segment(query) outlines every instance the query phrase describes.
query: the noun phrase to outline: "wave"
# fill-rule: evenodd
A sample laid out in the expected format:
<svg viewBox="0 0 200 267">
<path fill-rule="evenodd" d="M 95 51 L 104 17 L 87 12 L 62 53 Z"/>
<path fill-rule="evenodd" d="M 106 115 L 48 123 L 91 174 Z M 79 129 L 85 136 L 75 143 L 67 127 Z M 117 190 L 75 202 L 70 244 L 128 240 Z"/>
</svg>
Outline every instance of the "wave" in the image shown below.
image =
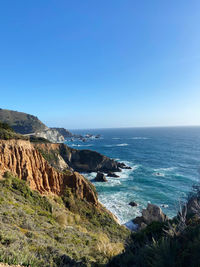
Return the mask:
<svg viewBox="0 0 200 267">
<path fill-rule="evenodd" d="M 127 204 L 130 202 L 130 198 L 126 192 L 114 192 L 111 194 L 110 194 L 106 192 L 102 192 L 100 196 L 99 194 L 99 201 L 118 218 L 121 224 L 125 224 L 126 223 L 132 219 L 136 217 L 141 215 L 140 208 L 141 207 L 138 207 L 134 208 Z"/>
<path fill-rule="evenodd" d="M 124 146 L 128 146 L 128 144 L 127 143 L 124 143 L 120 144 L 115 145 L 119 147 Z"/>
<path fill-rule="evenodd" d="M 114 140 L 118 140 L 122 138 L 116 137 L 111 138 Z"/>
<path fill-rule="evenodd" d="M 96 172 L 86 173 L 82 172 L 81 174 L 88 179 L 91 180 L 95 178 L 97 174 Z"/>
<path fill-rule="evenodd" d="M 138 229 L 138 225 L 133 223 L 133 221 L 131 220 L 123 224 L 126 226 L 126 227 L 132 231 L 136 231 Z"/>
<path fill-rule="evenodd" d="M 178 168 L 176 167 L 170 167 L 166 168 L 157 168 L 153 170 L 153 172 L 154 170 L 153 175 L 159 177 L 163 177 L 171 175 L 176 175 L 178 174 L 174 171 Z"/>
<path fill-rule="evenodd" d="M 72 144 L 69 146 L 76 147 L 90 147 L 94 145 L 92 144 L 84 144 L 86 145 L 78 144 Z"/>
<path fill-rule="evenodd" d="M 145 137 L 133 137 L 128 139 L 137 140 L 147 140 L 151 138 Z"/>
<path fill-rule="evenodd" d="M 132 181 L 133 177 L 132 176 L 134 171 L 139 168 L 139 165 L 128 164 L 130 163 L 126 161 L 124 161 L 122 162 L 131 167 L 131 169 L 122 169 L 122 171 L 120 172 L 116 172 L 116 173 L 119 177 L 119 179 L 129 179 L 129 177 Z"/>
<path fill-rule="evenodd" d="M 130 161 L 126 160 L 122 160 L 119 162 L 123 163 L 132 168 L 132 171 L 140 167 L 141 165 L 140 164 L 136 164 Z"/>
<path fill-rule="evenodd" d="M 154 176 L 165 177 L 165 174 L 161 172 L 160 172 L 153 173 Z"/>
<path fill-rule="evenodd" d="M 108 145 L 104 145 L 104 147 L 117 147 L 115 146 L 120 147 L 126 146 L 130 145 L 126 143 L 122 143 L 120 144 L 116 144 Z"/>
<path fill-rule="evenodd" d="M 95 186 L 106 188 L 107 187 L 112 187 L 121 186 L 121 183 L 119 179 L 117 178 L 106 177 L 108 181 L 109 182 L 102 183 L 104 182 L 95 182 Z"/>
<path fill-rule="evenodd" d="M 160 204 L 160 207 L 163 208 L 168 208 L 170 206 L 167 204 Z"/>
<path fill-rule="evenodd" d="M 154 172 L 161 173 L 165 173 L 174 171 L 178 168 L 176 167 L 169 167 L 167 168 L 158 168 L 154 169 Z"/>
</svg>

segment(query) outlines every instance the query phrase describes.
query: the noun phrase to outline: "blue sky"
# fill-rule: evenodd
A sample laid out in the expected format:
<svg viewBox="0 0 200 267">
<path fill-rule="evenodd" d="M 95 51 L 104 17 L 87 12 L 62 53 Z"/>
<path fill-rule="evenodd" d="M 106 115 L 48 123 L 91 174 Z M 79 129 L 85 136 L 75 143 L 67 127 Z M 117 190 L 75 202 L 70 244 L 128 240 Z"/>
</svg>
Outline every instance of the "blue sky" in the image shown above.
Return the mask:
<svg viewBox="0 0 200 267">
<path fill-rule="evenodd" d="M 68 128 L 92 128 L 150 126 L 189 125 L 200 125 L 200 1 L 172 0 L 165 1 L 159 0 L 100 0 L 76 0 L 72 1 L 64 0 L 7 0 L 0 3 L 0 107 L 29 113 L 37 116 L 49 126 L 62 126 Z"/>
</svg>

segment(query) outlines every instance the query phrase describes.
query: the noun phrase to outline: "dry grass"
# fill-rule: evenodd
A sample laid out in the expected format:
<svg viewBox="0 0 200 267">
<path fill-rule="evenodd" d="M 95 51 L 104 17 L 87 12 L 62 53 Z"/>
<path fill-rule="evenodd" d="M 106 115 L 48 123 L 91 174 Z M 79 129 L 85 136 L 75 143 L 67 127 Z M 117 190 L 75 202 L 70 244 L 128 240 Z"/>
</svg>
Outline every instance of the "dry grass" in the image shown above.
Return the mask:
<svg viewBox="0 0 200 267">
<path fill-rule="evenodd" d="M 83 266 L 92 266 L 100 264 L 106 264 L 110 257 L 119 253 L 123 250 L 123 243 L 128 234 L 128 232 L 114 222 L 114 220 L 105 213 L 99 214 L 87 204 L 87 202 L 74 200 L 75 205 L 82 208 L 80 214 L 72 212 L 64 206 L 62 199 L 56 198 L 56 202 L 52 197 L 48 198 L 44 197 L 33 191 L 21 180 L 9 176 L 0 182 L 0 261 L 10 264 L 17 264 L 34 267 L 53 267 L 60 266 L 62 260 L 62 256 L 65 255 L 69 258 L 69 263 L 72 267 L 72 258 L 75 262 L 81 261 Z"/>
</svg>

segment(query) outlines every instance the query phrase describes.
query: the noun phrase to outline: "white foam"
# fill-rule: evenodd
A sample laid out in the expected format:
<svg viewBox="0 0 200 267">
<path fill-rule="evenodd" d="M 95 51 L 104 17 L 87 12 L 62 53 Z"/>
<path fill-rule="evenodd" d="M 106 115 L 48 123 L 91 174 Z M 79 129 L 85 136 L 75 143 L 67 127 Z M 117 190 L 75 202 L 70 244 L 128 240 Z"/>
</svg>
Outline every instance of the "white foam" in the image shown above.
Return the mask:
<svg viewBox="0 0 200 267">
<path fill-rule="evenodd" d="M 133 137 L 129 139 L 136 140 L 147 140 L 151 138 L 145 137 Z"/>
<path fill-rule="evenodd" d="M 119 147 L 128 146 L 130 144 L 124 143 L 120 144 L 116 144 L 108 145 L 104 145 L 104 147 L 115 147 L 115 146 Z"/>
<path fill-rule="evenodd" d="M 119 162 L 121 162 L 132 168 L 132 171 L 135 170 L 141 166 L 139 164 L 135 164 L 132 162 L 125 160 L 121 161 Z"/>
<path fill-rule="evenodd" d="M 128 229 L 130 229 L 132 231 L 136 231 L 138 229 L 138 225 L 133 223 L 133 221 L 131 220 L 127 222 L 124 224 Z"/>
<path fill-rule="evenodd" d="M 163 177 L 165 177 L 165 174 L 160 172 L 155 172 L 157 173 L 153 173 L 154 176 Z"/>
<path fill-rule="evenodd" d="M 123 146 L 128 146 L 128 144 L 126 143 L 121 143 L 123 144 L 119 144 L 115 145 L 120 147 Z"/>
<path fill-rule="evenodd" d="M 122 171 L 120 172 L 116 172 L 116 173 L 119 177 L 121 179 L 127 179 L 129 178 L 131 173 L 135 171 L 137 168 L 138 170 L 139 165 L 133 165 L 131 166 L 128 164 L 127 163 L 125 164 L 131 167 L 131 169 L 122 169 Z"/>
<path fill-rule="evenodd" d="M 104 147 L 113 147 L 113 145 L 104 145 Z"/>
<path fill-rule="evenodd" d="M 72 144 L 69 146 L 76 147 L 90 147 L 94 145 L 92 144 L 83 144 L 85 145 L 79 144 Z"/>
<path fill-rule="evenodd" d="M 89 180 L 92 180 L 96 177 L 97 173 L 95 172 L 91 172 L 93 173 L 80 173 Z"/>
<path fill-rule="evenodd" d="M 159 168 L 153 170 L 156 172 L 168 172 L 173 171 L 177 168 L 175 167 L 170 167 L 166 168 Z"/>
<path fill-rule="evenodd" d="M 166 204 L 161 204 L 160 207 L 167 208 L 170 206 Z"/>
<path fill-rule="evenodd" d="M 95 185 L 98 185 L 100 187 L 113 187 L 120 186 L 121 184 L 120 180 L 116 178 L 113 179 L 109 177 L 107 177 L 108 182 L 95 182 Z"/>
<path fill-rule="evenodd" d="M 125 193 L 117 192 L 110 194 L 102 192 L 100 196 L 99 194 L 99 199 L 102 204 L 106 206 L 106 208 L 112 212 L 119 220 L 121 224 L 123 224 L 132 219 L 140 215 L 141 215 L 139 207 L 134 208 L 127 204 L 127 194 Z"/>
</svg>

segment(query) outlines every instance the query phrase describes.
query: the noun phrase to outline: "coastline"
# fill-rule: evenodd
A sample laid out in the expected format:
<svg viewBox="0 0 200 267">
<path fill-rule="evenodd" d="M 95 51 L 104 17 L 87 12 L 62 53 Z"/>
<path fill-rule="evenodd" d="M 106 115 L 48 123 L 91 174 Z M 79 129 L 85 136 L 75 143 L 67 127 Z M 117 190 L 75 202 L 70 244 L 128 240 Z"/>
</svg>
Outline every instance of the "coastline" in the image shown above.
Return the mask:
<svg viewBox="0 0 200 267">
<path fill-rule="evenodd" d="M 119 173 L 120 178 L 111 178 L 107 184 L 93 183 L 99 193 L 99 200 L 112 212 L 120 219 L 121 223 L 125 223 L 141 214 L 141 210 L 147 207 L 147 203 L 153 203 L 162 208 L 165 214 L 170 218 L 175 217 L 177 210 L 176 206 L 177 198 L 183 200 L 187 198 L 187 195 L 194 183 L 196 183 L 198 175 L 198 165 L 200 140 L 199 139 L 200 127 L 167 127 L 163 128 L 144 128 L 112 129 L 101 130 L 97 129 L 90 130 L 92 134 L 101 134 L 102 138 L 98 140 L 90 140 L 86 143 L 71 142 L 67 142 L 68 146 L 72 145 L 78 149 L 89 149 L 94 150 L 122 162 L 126 163 L 133 168 L 126 176 L 126 170 Z M 129 207 L 129 201 L 134 201 L 138 203 L 139 207 Z M 90 180 L 94 178 L 95 174 L 84 175 Z M 84 133 L 84 131 L 76 131 L 76 133 Z M 125 146 L 118 146 L 125 143 L 128 144 Z M 179 190 L 177 193 L 177 186 Z"/>
</svg>

